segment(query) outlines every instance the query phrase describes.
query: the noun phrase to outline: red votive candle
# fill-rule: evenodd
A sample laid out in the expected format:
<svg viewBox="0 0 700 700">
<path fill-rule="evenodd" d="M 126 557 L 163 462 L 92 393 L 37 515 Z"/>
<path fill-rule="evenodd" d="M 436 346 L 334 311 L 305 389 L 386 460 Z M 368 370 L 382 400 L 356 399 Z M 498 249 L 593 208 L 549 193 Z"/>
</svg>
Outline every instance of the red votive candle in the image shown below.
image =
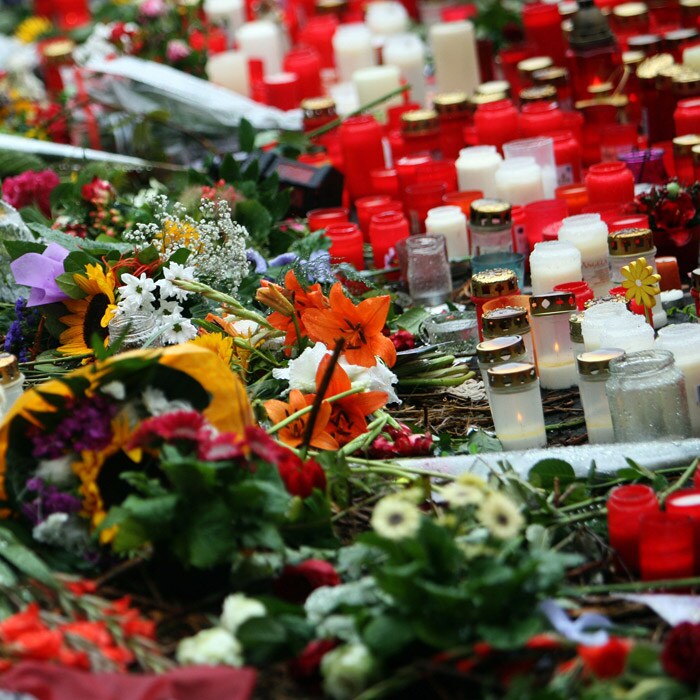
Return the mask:
<svg viewBox="0 0 700 700">
<path fill-rule="evenodd" d="M 675 132 L 676 136 L 697 133 L 700 129 L 700 97 L 692 97 L 694 98 L 683 99 L 678 101 L 674 114 Z"/>
<path fill-rule="evenodd" d="M 54 18 L 59 27 L 63 30 L 69 31 L 86 24 L 90 21 L 91 15 L 87 0 L 53 0 L 53 10 Z"/>
<path fill-rule="evenodd" d="M 560 292 L 573 293 L 575 297 L 578 310 L 583 311 L 585 307 L 585 302 L 593 300 L 594 296 L 594 292 L 585 281 L 579 281 L 577 282 L 564 283 L 553 286 L 553 291 Z"/>
<path fill-rule="evenodd" d="M 424 183 L 444 183 L 446 186 L 446 191 L 451 192 L 456 190 L 458 186 L 456 168 L 453 161 L 445 160 L 431 160 L 431 161 L 419 164 L 416 169 L 417 178 L 417 182 Z"/>
<path fill-rule="evenodd" d="M 584 184 L 573 183 L 575 184 L 560 186 L 555 191 L 555 198 L 563 200 L 566 204 L 567 210 L 567 216 L 572 216 L 580 214 L 585 206 L 588 205 L 588 192 Z"/>
<path fill-rule="evenodd" d="M 442 200 L 445 205 L 452 206 L 458 206 L 465 215 L 469 216 L 471 209 L 471 203 L 476 200 L 484 197 L 483 192 L 476 190 L 471 191 L 463 191 L 449 192 L 444 195 Z"/>
<path fill-rule="evenodd" d="M 517 94 L 523 86 L 521 82 L 517 66 L 521 61 L 534 55 L 532 47 L 520 45 L 516 45 L 502 49 L 498 52 L 497 61 L 499 63 L 504 79 L 509 83 L 514 94 Z"/>
<path fill-rule="evenodd" d="M 339 263 L 346 262 L 351 264 L 358 270 L 364 269 L 363 245 L 363 234 L 355 223 L 336 223 L 328 226 L 326 230 L 326 235 L 331 241 L 330 254 L 332 263 Z"/>
<path fill-rule="evenodd" d="M 558 130 L 563 127 L 563 114 L 556 102 L 550 101 L 537 101 L 527 103 L 522 106 L 518 121 L 520 134 L 524 138 L 532 137 L 541 135 L 546 132 Z"/>
<path fill-rule="evenodd" d="M 382 209 L 381 205 L 391 200 L 390 195 L 378 194 L 373 194 L 359 198 L 355 202 L 355 206 L 360 229 L 364 232 L 368 232 L 369 224 L 371 218 L 374 214 L 379 213 Z"/>
<path fill-rule="evenodd" d="M 383 212 L 372 217 L 369 228 L 369 234 L 373 252 L 374 267 L 378 269 L 384 269 L 386 259 L 391 249 L 395 247 L 398 241 L 405 239 L 409 236 L 409 225 L 407 220 L 400 212 Z"/>
<path fill-rule="evenodd" d="M 518 111 L 510 100 L 500 100 L 498 101 L 479 105 L 474 116 L 474 122 L 479 145 L 496 145 L 500 150 L 505 142 L 512 140 L 518 132 Z"/>
<path fill-rule="evenodd" d="M 649 229 L 649 221 L 647 215 L 635 215 L 633 216 L 619 216 L 613 217 L 610 221 L 606 221 L 609 229 L 609 233 L 622 230 L 629 228 L 638 228 Z M 601 213 L 597 211 L 591 213 Z"/>
<path fill-rule="evenodd" d="M 418 169 L 420 165 L 431 162 L 431 157 L 428 155 L 423 155 L 419 156 L 408 156 L 398 159 L 395 163 L 395 167 L 397 174 L 399 185 L 399 190 L 401 198 L 405 198 L 405 191 L 408 186 L 418 183 L 419 179 L 418 174 Z"/>
<path fill-rule="evenodd" d="M 590 204 L 596 204 L 606 202 L 615 202 L 625 206 L 634 199 L 634 176 L 631 170 L 622 162 L 606 162 L 595 164 L 590 167 L 585 179 Z"/>
<path fill-rule="evenodd" d="M 654 491 L 648 486 L 637 484 L 620 486 L 612 490 L 607 502 L 607 515 L 609 538 L 611 546 L 617 553 L 622 562 L 633 572 L 639 572 L 640 552 L 639 542 L 640 538 L 641 519 L 645 515 L 659 513 L 658 499 Z"/>
<path fill-rule="evenodd" d="M 672 256 L 661 256 L 655 258 L 655 262 L 658 274 L 661 276 L 660 287 L 660 291 L 667 291 L 681 289 L 682 287 L 679 270 L 678 261 L 676 257 Z"/>
<path fill-rule="evenodd" d="M 300 29 L 299 36 L 299 43 L 304 46 L 314 47 L 320 56 L 323 68 L 334 68 L 334 54 L 332 42 L 333 36 L 339 24 L 338 19 L 333 15 L 329 14 L 312 16 L 305 25 Z"/>
<path fill-rule="evenodd" d="M 566 46 L 564 34 L 561 28 L 562 19 L 557 3 L 534 2 L 524 4 L 522 8 L 522 16 L 525 36 L 527 43 L 533 47 L 538 54 L 542 54 L 552 57 L 555 63 L 561 65 L 565 58 Z"/>
<path fill-rule="evenodd" d="M 349 213 L 348 209 L 341 207 L 336 208 L 326 208 L 310 210 L 307 215 L 309 228 L 311 232 L 327 228 L 329 225 L 337 223 L 345 223 L 349 221 Z"/>
<path fill-rule="evenodd" d="M 287 72 L 281 72 L 268 75 L 263 78 L 266 96 L 266 103 L 269 105 L 285 111 L 294 109 L 299 106 L 299 78 L 295 73 Z"/>
<path fill-rule="evenodd" d="M 299 99 L 303 99 L 317 97 L 323 94 L 323 91 L 320 78 L 321 64 L 321 59 L 320 55 L 316 49 L 311 47 L 301 47 L 293 49 L 287 53 L 284 59 L 283 67 L 286 72 L 295 73 L 298 77 L 298 89 Z"/>
<path fill-rule="evenodd" d="M 581 148 L 579 143 L 571 130 L 560 130 L 545 133 L 544 135 L 553 138 L 554 153 L 557 172 L 557 186 L 566 186 L 580 181 L 581 177 Z"/>
<path fill-rule="evenodd" d="M 700 488 L 681 490 L 671 495 L 666 499 L 665 504 L 666 511 L 671 515 L 684 516 L 690 518 L 693 524 L 695 548 L 694 546 L 695 559 L 694 572 L 700 571 Z"/>
<path fill-rule="evenodd" d="M 525 254 L 526 258 L 525 265 L 529 265 L 528 255 L 530 251 L 527 236 L 526 227 L 527 229 L 525 209 L 522 205 L 516 205 L 511 208 L 511 216 L 513 227 L 512 240 L 514 252 Z"/>
<path fill-rule="evenodd" d="M 471 124 L 469 99 L 466 93 L 454 92 L 435 95 L 433 102 L 433 106 L 438 115 L 440 126 L 440 150 L 445 158 L 456 160 L 459 156 L 459 152 L 465 145 L 464 129 Z"/>
<path fill-rule="evenodd" d="M 368 174 L 372 169 L 380 169 L 385 167 L 382 139 L 382 128 L 374 117 L 367 115 L 346 118 L 339 128 L 340 140 L 345 172 L 345 184 L 351 199 L 353 200 L 373 193 Z"/>
<path fill-rule="evenodd" d="M 653 513 L 642 516 L 640 523 L 640 566 L 642 580 L 649 581 L 687 578 L 693 576 L 695 554 L 694 545 L 694 532 L 692 518 L 668 513 Z"/>
<path fill-rule="evenodd" d="M 447 187 L 444 182 L 424 182 L 417 184 L 411 185 L 406 188 L 405 195 L 405 208 L 410 224 L 411 233 L 416 234 L 421 233 L 425 231 L 425 220 L 430 209 L 440 206 L 444 195 L 447 191 Z"/>
<path fill-rule="evenodd" d="M 542 241 L 549 241 L 558 240 L 559 235 L 559 231 L 563 223 L 562 221 L 558 221 L 547 225 L 542 229 Z"/>
<path fill-rule="evenodd" d="M 544 229 L 551 224 L 561 222 L 568 214 L 566 202 L 560 199 L 553 199 L 549 200 L 541 200 L 529 203 L 525 207 L 526 227 L 529 247 L 531 251 L 535 244 L 544 240 L 543 235 Z"/>
<path fill-rule="evenodd" d="M 373 169 L 370 173 L 370 180 L 375 195 L 387 195 L 390 197 L 398 197 L 400 193 L 398 175 L 396 169 Z"/>
</svg>

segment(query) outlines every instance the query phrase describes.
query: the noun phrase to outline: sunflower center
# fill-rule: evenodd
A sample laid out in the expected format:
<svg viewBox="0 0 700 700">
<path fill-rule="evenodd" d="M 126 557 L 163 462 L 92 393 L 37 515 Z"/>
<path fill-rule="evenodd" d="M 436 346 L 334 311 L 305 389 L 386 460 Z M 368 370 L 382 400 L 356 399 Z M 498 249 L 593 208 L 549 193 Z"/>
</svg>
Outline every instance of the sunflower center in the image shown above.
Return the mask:
<svg viewBox="0 0 700 700">
<path fill-rule="evenodd" d="M 83 337 L 85 345 L 89 348 L 92 346 L 92 340 L 95 333 L 103 340 L 108 336 L 108 329 L 102 327 L 101 322 L 110 303 L 110 301 L 107 295 L 100 293 L 97 294 L 89 301 L 83 322 Z"/>
</svg>

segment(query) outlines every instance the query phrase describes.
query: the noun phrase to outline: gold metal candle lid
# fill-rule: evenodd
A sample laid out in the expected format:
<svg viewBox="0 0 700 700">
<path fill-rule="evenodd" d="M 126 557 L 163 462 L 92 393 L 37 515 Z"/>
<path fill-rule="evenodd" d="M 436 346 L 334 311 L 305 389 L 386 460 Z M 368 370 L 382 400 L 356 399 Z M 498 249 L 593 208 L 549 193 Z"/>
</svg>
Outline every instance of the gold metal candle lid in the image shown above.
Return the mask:
<svg viewBox="0 0 700 700">
<path fill-rule="evenodd" d="M 315 97 L 311 98 L 307 98 L 301 101 L 300 105 L 305 117 L 332 116 L 336 116 L 336 105 L 334 100 L 329 97 Z"/>
<path fill-rule="evenodd" d="M 482 319 L 482 331 L 485 338 L 492 338 L 506 336 L 510 336 L 516 334 L 521 335 L 530 332 L 529 316 L 527 310 L 521 307 L 504 307 L 484 312 Z"/>
<path fill-rule="evenodd" d="M 48 63 L 60 63 L 64 62 L 70 58 L 76 46 L 75 42 L 68 38 L 62 38 L 46 43 L 41 49 L 42 54 Z"/>
<path fill-rule="evenodd" d="M 650 54 L 656 54 L 658 49 L 661 47 L 661 36 L 654 34 L 644 34 L 635 36 L 629 38 L 627 43 L 630 50 L 643 50 Z"/>
<path fill-rule="evenodd" d="M 592 376 L 604 374 L 605 375 L 609 374 L 609 364 L 611 360 L 621 357 L 625 355 L 625 351 L 617 348 L 606 348 L 579 354 L 576 359 L 578 372 L 582 375 Z"/>
<path fill-rule="evenodd" d="M 468 94 L 464 92 L 451 92 L 447 93 L 440 93 L 433 98 L 433 106 L 438 115 L 457 114 L 469 111 L 470 107 Z"/>
<path fill-rule="evenodd" d="M 557 91 L 555 86 L 551 84 L 544 84 L 522 89 L 518 94 L 519 99 L 521 103 L 529 103 L 541 101 L 551 101 L 556 99 L 557 95 Z"/>
<path fill-rule="evenodd" d="M 569 318 L 569 326 L 570 338 L 572 342 L 581 344 L 584 342 L 582 330 L 582 322 L 584 317 L 584 313 L 574 313 Z"/>
<path fill-rule="evenodd" d="M 419 110 L 413 110 L 406 112 L 401 115 L 401 129 L 402 133 L 416 135 L 425 135 L 439 130 L 439 123 L 437 111 L 430 109 L 421 109 Z"/>
<path fill-rule="evenodd" d="M 691 152 L 693 160 L 694 165 L 700 165 L 700 145 L 697 146 L 693 146 L 691 149 Z"/>
<path fill-rule="evenodd" d="M 695 71 L 686 69 L 680 74 L 673 78 L 672 87 L 674 94 L 681 96 L 695 96 L 700 88 L 700 73 Z"/>
<path fill-rule="evenodd" d="M 501 365 L 488 369 L 487 373 L 489 384 L 492 388 L 503 388 L 527 385 L 533 383 L 537 380 L 537 376 L 534 365 L 530 363 L 523 363 L 515 362 Z"/>
<path fill-rule="evenodd" d="M 3 352 L 4 353 L 0 353 L 0 384 L 5 385 L 13 382 L 20 377 L 20 373 L 16 356 L 12 354 Z"/>
<path fill-rule="evenodd" d="M 487 94 L 477 93 L 471 96 L 470 101 L 473 106 L 477 107 L 480 105 L 487 104 L 508 99 L 509 94 L 505 92 L 499 93 L 496 92 Z"/>
<path fill-rule="evenodd" d="M 505 336 L 484 341 L 476 346 L 476 350 L 478 361 L 483 364 L 492 364 L 510 361 L 514 361 L 525 354 L 525 345 L 521 336 L 516 335 L 514 336 Z"/>
<path fill-rule="evenodd" d="M 472 296 L 484 298 L 493 298 L 511 295 L 517 293 L 518 287 L 517 277 L 514 271 L 507 269 L 492 269 L 477 273 L 472 276 Z"/>
<path fill-rule="evenodd" d="M 536 71 L 551 67 L 553 64 L 552 58 L 548 56 L 535 56 L 520 61 L 517 65 L 518 73 L 523 77 L 528 78 Z"/>
<path fill-rule="evenodd" d="M 639 65 L 645 60 L 645 56 L 644 52 L 640 51 L 625 51 L 622 55 L 623 64 L 630 67 Z"/>
<path fill-rule="evenodd" d="M 501 227 L 510 223 L 511 219 L 512 208 L 510 203 L 504 200 L 481 198 L 473 201 L 470 206 L 470 223 L 475 226 L 492 227 Z"/>
<path fill-rule="evenodd" d="M 611 256 L 624 256 L 647 252 L 654 248 L 653 235 L 651 229 L 641 228 L 629 228 L 607 234 L 609 251 Z"/>
<path fill-rule="evenodd" d="M 648 13 L 648 9 L 646 4 L 642 2 L 627 2 L 616 6 L 611 10 L 616 19 L 624 21 L 630 19 L 640 17 Z"/>
<path fill-rule="evenodd" d="M 511 87 L 507 80 L 493 80 L 492 81 L 488 81 L 477 86 L 476 93 L 482 95 L 491 95 L 496 94 L 509 96 L 511 92 Z"/>
<path fill-rule="evenodd" d="M 642 80 L 654 80 L 661 70 L 664 68 L 674 64 L 674 59 L 672 55 L 667 53 L 662 53 L 650 57 L 643 61 L 639 66 L 637 70 L 637 77 Z"/>
<path fill-rule="evenodd" d="M 673 151 L 676 156 L 690 156 L 693 151 L 693 147 L 700 145 L 700 135 L 696 134 L 688 134 L 681 136 L 675 137 L 672 142 L 673 144 Z"/>
<path fill-rule="evenodd" d="M 562 87 L 569 83 L 569 73 L 566 68 L 557 66 L 551 66 L 551 67 L 535 71 L 532 75 L 532 79 L 535 85 L 552 85 L 556 87 Z"/>
<path fill-rule="evenodd" d="M 539 295 L 534 295 L 529 298 L 530 312 L 531 316 L 543 316 L 556 315 L 564 313 L 569 314 L 577 309 L 576 299 L 574 294 L 569 292 L 553 292 Z"/>
<path fill-rule="evenodd" d="M 700 268 L 697 268 L 692 271 L 691 276 L 691 283 L 692 289 L 696 291 L 696 292 L 700 292 Z"/>
</svg>

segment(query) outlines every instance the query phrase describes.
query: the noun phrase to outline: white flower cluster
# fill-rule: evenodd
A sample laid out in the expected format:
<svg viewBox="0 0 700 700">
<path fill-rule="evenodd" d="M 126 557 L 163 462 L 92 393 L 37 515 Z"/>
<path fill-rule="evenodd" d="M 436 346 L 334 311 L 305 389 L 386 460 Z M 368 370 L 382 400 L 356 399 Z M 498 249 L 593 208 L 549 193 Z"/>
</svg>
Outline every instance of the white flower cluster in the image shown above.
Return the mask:
<svg viewBox="0 0 700 700">
<path fill-rule="evenodd" d="M 146 247 L 153 244 L 158 248 L 162 259 L 167 259 L 179 249 L 186 248 L 192 252 L 188 262 L 195 267 L 198 277 L 227 294 L 235 294 L 248 269 L 246 254 L 248 233 L 246 229 L 232 220 L 230 204 L 223 200 L 202 199 L 199 207 L 200 219 L 196 220 L 187 214 L 184 206 L 180 203 L 171 204 L 165 195 L 156 195 L 150 200 L 154 210 L 154 222 L 138 225 L 123 236 L 138 247 Z"/>
</svg>

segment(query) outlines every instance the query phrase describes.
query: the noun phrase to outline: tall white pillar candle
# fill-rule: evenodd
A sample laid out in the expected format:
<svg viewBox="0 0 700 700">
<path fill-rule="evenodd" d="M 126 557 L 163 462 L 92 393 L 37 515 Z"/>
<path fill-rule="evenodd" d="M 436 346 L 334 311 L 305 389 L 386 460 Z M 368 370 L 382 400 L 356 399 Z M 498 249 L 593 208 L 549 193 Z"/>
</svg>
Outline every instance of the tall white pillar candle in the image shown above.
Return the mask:
<svg viewBox="0 0 700 700">
<path fill-rule="evenodd" d="M 584 347 L 587 352 L 596 350 L 602 347 L 600 337 L 605 327 L 611 324 L 619 323 L 622 318 L 627 318 L 632 315 L 624 302 L 612 301 L 596 304 L 586 309 L 583 313 L 583 319 L 581 325 L 581 329 L 584 342 Z"/>
<path fill-rule="evenodd" d="M 365 21 L 370 30 L 374 35 L 383 36 L 402 34 L 408 30 L 409 22 L 409 16 L 404 6 L 399 2 L 392 0 L 381 0 L 369 4 L 366 12 Z"/>
<path fill-rule="evenodd" d="M 464 258 L 469 255 L 469 248 L 467 230 L 467 219 L 459 206 L 443 206 L 429 209 L 425 223 L 427 234 L 442 234 L 445 238 L 447 247 L 448 259 L 453 260 Z"/>
<path fill-rule="evenodd" d="M 465 20 L 446 23 L 436 24 L 430 27 L 429 35 L 433 56 L 437 86 L 440 92 L 461 91 L 471 94 L 480 83 L 480 75 L 474 27 L 471 22 Z"/>
<path fill-rule="evenodd" d="M 351 23 L 339 26 L 334 35 L 332 40 L 336 65 L 339 81 L 351 81 L 355 71 L 375 65 L 375 54 L 372 42 L 372 34 L 367 26 L 362 23 Z"/>
<path fill-rule="evenodd" d="M 546 241 L 535 245 L 529 259 L 530 263 L 532 286 L 532 293 L 538 295 L 553 291 L 554 286 L 562 283 L 582 281 L 582 270 L 581 255 L 578 249 L 570 243 L 558 241 Z"/>
<path fill-rule="evenodd" d="M 212 55 L 208 58 L 206 66 L 207 75 L 210 81 L 244 96 L 249 96 L 250 92 L 248 64 L 248 56 L 240 51 L 231 50 Z"/>
<path fill-rule="evenodd" d="M 600 333 L 600 346 L 604 348 L 613 347 L 619 348 L 627 352 L 636 352 L 653 349 L 654 345 L 654 330 L 645 320 L 644 316 L 636 314 L 617 317 L 613 323 L 605 324 Z"/>
<path fill-rule="evenodd" d="M 414 34 L 404 34 L 388 37 L 383 47 L 383 64 L 398 67 L 405 82 L 411 86 L 411 96 L 414 101 L 424 106 L 426 102 L 425 59 L 426 47 L 419 37 Z"/>
<path fill-rule="evenodd" d="M 583 214 L 565 218 L 559 230 L 558 235 L 559 240 L 569 242 L 576 246 L 581 253 L 583 280 L 587 282 L 594 292 L 595 296 L 605 296 L 611 287 L 608 242 L 608 227 L 598 214 Z"/>
<path fill-rule="evenodd" d="M 495 176 L 503 161 L 495 146 L 485 145 L 462 149 L 455 163 L 460 191 L 471 191 L 478 190 L 483 192 L 484 198 L 498 198 Z"/>
<path fill-rule="evenodd" d="M 263 61 L 265 75 L 282 72 L 283 48 L 283 38 L 279 26 L 270 20 L 259 20 L 246 23 L 236 31 L 236 40 L 241 51 L 246 54 L 248 58 L 258 59 Z"/>
<path fill-rule="evenodd" d="M 209 20 L 222 23 L 230 40 L 234 38 L 235 33 L 245 22 L 245 7 L 244 0 L 204 0 L 203 8 Z"/>
<path fill-rule="evenodd" d="M 376 100 L 400 87 L 400 70 L 394 66 L 372 66 L 367 68 L 363 68 L 354 72 L 351 80 L 355 86 L 360 105 L 364 105 Z M 374 110 L 381 121 L 385 120 L 386 110 L 390 107 L 402 104 L 402 98 L 398 95 L 384 103 Z"/>
<path fill-rule="evenodd" d="M 533 157 L 521 157 L 504 160 L 495 175 L 495 180 L 499 198 L 503 199 L 514 205 L 519 205 L 523 206 L 531 202 L 540 200 L 544 198 L 544 191 L 542 177 L 542 170 Z"/>
</svg>

